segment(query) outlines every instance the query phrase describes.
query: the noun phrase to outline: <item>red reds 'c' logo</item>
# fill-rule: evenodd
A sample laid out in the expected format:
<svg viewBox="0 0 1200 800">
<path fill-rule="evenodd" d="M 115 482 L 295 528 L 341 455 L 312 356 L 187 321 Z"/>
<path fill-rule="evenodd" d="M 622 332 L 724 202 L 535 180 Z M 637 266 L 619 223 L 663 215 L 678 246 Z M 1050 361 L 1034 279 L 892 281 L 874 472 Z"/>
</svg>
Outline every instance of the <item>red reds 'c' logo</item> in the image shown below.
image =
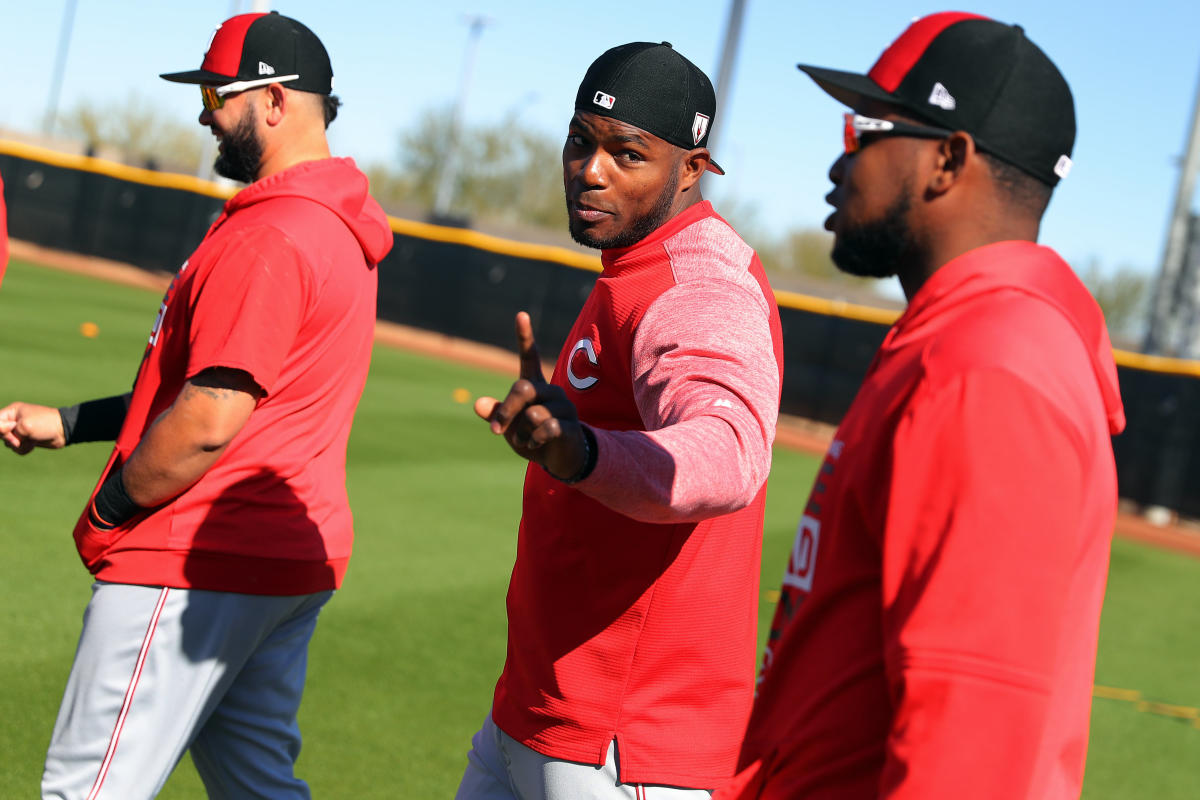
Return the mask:
<svg viewBox="0 0 1200 800">
<path fill-rule="evenodd" d="M 597 349 L 590 338 L 583 338 L 576 342 L 571 351 L 567 364 L 567 377 L 572 387 L 580 391 L 588 390 L 600 380 L 597 376 L 585 374 L 594 371 L 594 367 L 598 366 Z"/>
</svg>

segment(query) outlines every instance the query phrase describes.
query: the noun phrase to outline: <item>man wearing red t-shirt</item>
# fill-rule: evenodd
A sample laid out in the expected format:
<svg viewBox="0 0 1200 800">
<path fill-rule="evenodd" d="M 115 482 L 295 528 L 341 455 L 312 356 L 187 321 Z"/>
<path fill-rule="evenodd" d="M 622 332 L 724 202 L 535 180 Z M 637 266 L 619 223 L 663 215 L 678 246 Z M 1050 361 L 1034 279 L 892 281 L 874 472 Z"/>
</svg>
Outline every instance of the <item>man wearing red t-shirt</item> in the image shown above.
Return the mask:
<svg viewBox="0 0 1200 800">
<path fill-rule="evenodd" d="M 42 790 L 46 798 L 152 798 L 187 749 L 212 796 L 308 798 L 308 786 L 292 772 L 300 744 L 296 716 L 304 683 L 307 648 L 320 609 L 341 582 L 351 552 L 352 520 L 345 489 L 345 455 L 353 414 L 366 379 L 375 322 L 376 265 L 392 246 L 388 223 L 352 160 L 331 158 L 324 131 L 338 107 L 328 55 L 316 35 L 295 20 L 274 13 L 237 15 L 217 28 L 200 70 L 164 75 L 167 80 L 201 85 L 204 108 L 199 119 L 220 141 L 217 172 L 250 185 L 230 199 L 165 295 L 130 394 L 59 409 L 16 403 L 0 410 L 0 435 L 14 451 L 115 438 L 116 446 L 74 531 L 79 554 L 97 580 L 46 761 Z"/>
<path fill-rule="evenodd" d="M 475 408 L 521 457 L 529 459 L 516 557 L 508 597 L 509 646 L 490 714 L 476 737 L 457 797 L 461 798 L 701 798 L 732 773 L 751 698 L 763 508 L 779 402 L 782 363 L 779 315 L 758 257 L 700 195 L 699 180 L 706 170 L 721 173 L 706 147 L 716 99 L 707 77 L 667 44 L 633 43 L 610 49 L 591 65 L 580 86 L 562 157 L 570 230 L 577 241 L 602 250 L 603 271 L 563 347 L 550 382 L 544 381 L 527 314 L 517 315 L 522 375 L 502 401 L 481 397 Z"/>
<path fill-rule="evenodd" d="M 1101 311 L 1064 260 L 1035 241 L 1052 189 L 1068 172 L 1076 125 L 1070 89 L 1053 63 L 1015 27 L 971 14 L 941 13 L 915 21 L 865 75 L 801 66 L 823 89 L 853 109 L 844 119 L 845 150 L 830 170 L 834 261 L 850 274 L 898 277 L 910 305 L 888 333 L 824 460 L 798 530 L 764 657 L 761 680 L 734 781 L 716 793 L 721 799 L 1058 800 L 1078 797 L 1082 784 L 1097 637 L 1117 495 L 1111 437 L 1125 425 L 1112 353 Z"/>
</svg>

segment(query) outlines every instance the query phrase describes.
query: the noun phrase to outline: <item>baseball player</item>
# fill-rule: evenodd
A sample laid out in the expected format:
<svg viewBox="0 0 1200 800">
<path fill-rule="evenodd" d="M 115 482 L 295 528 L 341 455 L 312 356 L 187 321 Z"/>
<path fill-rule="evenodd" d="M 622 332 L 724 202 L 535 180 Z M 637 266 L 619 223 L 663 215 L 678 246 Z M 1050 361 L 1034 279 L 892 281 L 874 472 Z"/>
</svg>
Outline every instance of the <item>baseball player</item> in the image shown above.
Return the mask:
<svg viewBox="0 0 1200 800">
<path fill-rule="evenodd" d="M 199 70 L 163 75 L 167 80 L 200 85 L 204 108 L 198 120 L 220 140 L 217 171 L 251 184 L 232 198 L 166 292 L 130 394 L 58 409 L 15 402 L 0 411 L 0 435 L 15 452 L 113 438 L 117 444 L 73 533 L 80 556 L 96 580 L 45 764 L 42 797 L 135 800 L 154 796 L 188 749 L 211 797 L 309 798 L 308 786 L 292 773 L 301 742 L 296 717 L 305 680 L 307 646 L 321 608 L 341 581 L 351 552 L 352 522 L 345 490 L 345 454 L 352 418 L 366 378 L 374 329 L 378 262 L 391 249 L 391 229 L 353 161 L 330 157 L 324 130 L 337 111 L 329 57 L 316 35 L 293 19 L 273 13 L 236 15 L 218 27 Z"/>
<path fill-rule="evenodd" d="M 739 760 L 739 774 L 719 798 L 1054 800 L 1079 797 L 1083 778 L 1097 634 L 1117 499 L 1111 437 L 1125 425 L 1113 357 L 1102 313 L 1066 262 L 1035 240 L 1054 186 L 1069 173 L 1075 130 L 1073 95 L 1056 66 L 1019 28 L 972 14 L 940 12 L 913 22 L 865 75 L 801 65 L 820 87 L 852 109 L 844 116 L 844 150 L 830 170 L 834 262 L 852 275 L 898 276 L 909 306 L 888 333 L 823 462 L 795 540 L 765 654 L 758 694 Z"/>
<path fill-rule="evenodd" d="M 701 196 L 698 181 L 706 170 L 722 174 L 706 146 L 716 102 L 708 77 L 667 44 L 633 43 L 608 50 L 590 66 L 580 86 L 562 155 L 570 231 L 578 242 L 601 249 L 604 269 L 564 345 L 549 383 L 543 378 L 528 314 L 516 317 L 522 375 L 503 399 L 480 398 L 475 409 L 519 456 L 529 459 L 515 564 L 508 595 L 509 651 L 488 718 L 475 737 L 457 797 L 463 800 L 486 798 L 703 798 L 734 770 L 737 742 L 751 699 L 763 507 L 781 386 L 782 348 L 778 311 L 758 257 Z"/>
</svg>

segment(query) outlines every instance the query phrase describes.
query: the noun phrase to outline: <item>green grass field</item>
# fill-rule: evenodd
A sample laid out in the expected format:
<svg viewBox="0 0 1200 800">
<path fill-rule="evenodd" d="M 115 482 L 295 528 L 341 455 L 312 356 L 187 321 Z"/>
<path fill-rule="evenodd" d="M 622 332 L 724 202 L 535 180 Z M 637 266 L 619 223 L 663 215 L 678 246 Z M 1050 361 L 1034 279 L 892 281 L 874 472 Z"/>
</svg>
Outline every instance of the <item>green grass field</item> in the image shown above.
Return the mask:
<svg viewBox="0 0 1200 800">
<path fill-rule="evenodd" d="M 461 387 L 474 395 L 505 390 L 507 377 L 378 347 L 350 446 L 349 484 L 357 531 L 356 551 L 344 587 L 325 611 L 313 642 L 308 686 L 301 717 L 306 743 L 298 768 L 318 798 L 452 798 L 471 736 L 486 713 L 505 649 L 504 598 L 515 549 L 523 466 L 451 393 Z M 108 445 L 92 444 L 18 458 L 0 451 L 0 545 L 5 549 L 0 634 L 0 798 L 33 797 L 91 584 L 69 537 L 74 520 L 108 453 Z M 14 261 L 0 291 L 0 407 L 14 398 L 56 405 L 127 391 L 158 306 L 158 295 Z M 1200 707 L 1200 561 L 1117 540 L 1103 620 L 1097 684 L 1140 691 L 1147 700 Z M 1139 710 L 1134 702 L 1095 699 L 1085 798 L 1193 798 L 1200 794 L 1200 729 L 1188 721 Z M 764 626 L 773 611 L 765 591 L 777 588 L 794 529 L 818 463 L 812 456 L 778 449 L 768 503 L 761 612 Z M 205 796 L 186 758 L 160 797 L 180 799 Z M 81 336 L 82 322 L 99 325 L 98 337 Z"/>
</svg>

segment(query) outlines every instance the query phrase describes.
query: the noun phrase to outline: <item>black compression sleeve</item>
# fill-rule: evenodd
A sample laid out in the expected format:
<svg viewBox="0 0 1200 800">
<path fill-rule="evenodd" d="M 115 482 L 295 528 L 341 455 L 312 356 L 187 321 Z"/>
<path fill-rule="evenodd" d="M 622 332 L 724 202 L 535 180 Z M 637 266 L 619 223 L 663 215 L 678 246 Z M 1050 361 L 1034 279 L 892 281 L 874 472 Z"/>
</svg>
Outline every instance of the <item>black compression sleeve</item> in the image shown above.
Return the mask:
<svg viewBox="0 0 1200 800">
<path fill-rule="evenodd" d="M 118 469 L 109 474 L 94 498 L 90 511 L 91 521 L 97 527 L 103 530 L 108 530 L 123 524 L 145 510 L 131 499 L 123 484 L 122 469 Z"/>
<path fill-rule="evenodd" d="M 66 444 L 96 441 L 115 441 L 123 424 L 127 412 L 130 394 L 111 397 L 89 401 L 73 406 L 59 408 Z"/>
</svg>

